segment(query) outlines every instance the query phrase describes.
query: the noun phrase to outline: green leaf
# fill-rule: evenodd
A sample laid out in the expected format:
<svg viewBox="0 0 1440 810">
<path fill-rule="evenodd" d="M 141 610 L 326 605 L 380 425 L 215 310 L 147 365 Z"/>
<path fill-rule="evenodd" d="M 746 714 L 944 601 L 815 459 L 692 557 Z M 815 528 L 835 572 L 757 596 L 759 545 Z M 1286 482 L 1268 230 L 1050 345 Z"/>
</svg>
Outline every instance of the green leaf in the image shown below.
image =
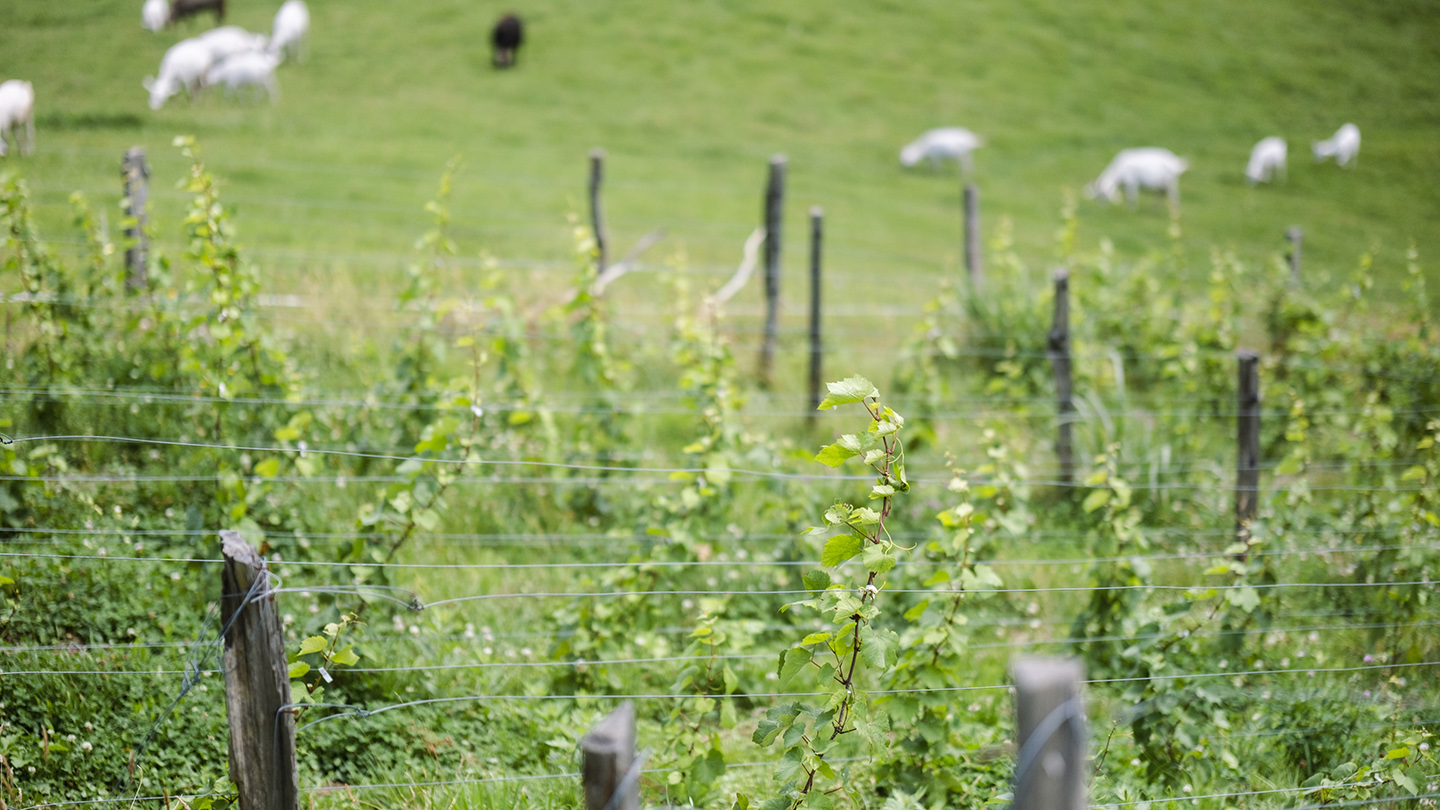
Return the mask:
<svg viewBox="0 0 1440 810">
<path fill-rule="evenodd" d="M 831 637 L 831 633 L 827 632 L 818 632 L 809 634 L 800 641 L 800 646 L 806 646 L 814 644 L 818 644 L 827 640 Z"/>
<path fill-rule="evenodd" d="M 822 410 L 832 409 L 840 405 L 861 402 L 867 398 L 878 398 L 879 394 L 878 389 L 866 379 L 857 375 L 838 382 L 827 383 L 828 395 L 819 405 L 817 409 Z"/>
<path fill-rule="evenodd" d="M 895 556 L 883 544 L 867 544 L 861 556 L 861 561 L 866 570 L 878 573 L 884 573 L 894 568 L 896 564 Z"/>
<path fill-rule="evenodd" d="M 780 666 L 779 679 L 780 687 L 784 687 L 805 668 L 813 661 L 813 652 L 807 648 L 792 648 L 783 652 Z"/>
<path fill-rule="evenodd" d="M 303 640 L 298 655 L 302 656 L 323 651 L 328 645 L 328 640 L 322 636 L 310 636 Z"/>
<path fill-rule="evenodd" d="M 859 537 L 852 535 L 839 535 L 827 541 L 822 552 L 821 565 L 827 567 L 835 567 L 859 553 L 863 547 L 864 541 Z"/>
<path fill-rule="evenodd" d="M 347 645 L 346 647 L 333 653 L 330 659 L 332 663 L 348 666 L 352 666 L 360 661 L 358 654 L 353 651 L 353 645 Z"/>
<path fill-rule="evenodd" d="M 273 477 L 279 472 L 279 459 L 276 457 L 270 457 L 254 465 L 253 470 L 256 475 L 263 477 Z"/>
<path fill-rule="evenodd" d="M 0 585 L 5 585 L 14 584 L 14 580 L 6 576 L 0 575 Z"/>
<path fill-rule="evenodd" d="M 1410 749 L 1404 746 L 1387 751 L 1385 758 L 1387 760 L 1402 759 L 1410 755 Z"/>
<path fill-rule="evenodd" d="M 837 468 L 848 459 L 857 455 L 857 451 L 846 448 L 838 444 L 824 445 L 815 456 L 815 460 L 832 468 Z"/>
<path fill-rule="evenodd" d="M 1086 513 L 1090 513 L 1102 507 L 1109 502 L 1112 496 L 1112 492 L 1107 489 L 1098 489 L 1091 492 L 1085 499 L 1083 503 L 1083 508 Z"/>
<path fill-rule="evenodd" d="M 298 662 L 290 666 L 288 673 L 288 677 L 293 680 L 301 678 L 309 672 L 310 668 L 308 664 L 303 662 Z"/>
<path fill-rule="evenodd" d="M 1260 603 L 1260 599 L 1257 590 L 1252 587 L 1247 586 L 1227 591 L 1226 598 L 1228 603 L 1241 609 L 1246 613 L 1252 613 Z"/>
<path fill-rule="evenodd" d="M 807 589 L 813 591 L 823 591 L 829 587 L 832 581 L 830 575 L 824 571 L 819 569 L 815 569 L 803 574 L 802 581 Z"/>
</svg>

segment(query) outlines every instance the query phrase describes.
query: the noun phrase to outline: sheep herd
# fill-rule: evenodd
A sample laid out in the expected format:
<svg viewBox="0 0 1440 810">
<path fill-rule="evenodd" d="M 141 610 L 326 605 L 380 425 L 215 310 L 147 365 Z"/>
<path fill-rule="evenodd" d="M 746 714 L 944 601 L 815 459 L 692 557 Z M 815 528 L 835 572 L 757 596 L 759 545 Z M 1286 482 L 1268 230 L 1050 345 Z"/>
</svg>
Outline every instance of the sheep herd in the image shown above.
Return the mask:
<svg viewBox="0 0 1440 810">
<path fill-rule="evenodd" d="M 1113 202 L 1121 190 L 1132 204 L 1136 202 L 1141 189 L 1164 193 L 1173 204 L 1179 205 L 1179 178 L 1189 167 L 1189 162 L 1167 149 L 1156 147 L 1144 147 L 1121 150 L 1095 181 L 1086 187 L 1087 197 Z M 973 167 L 972 151 L 984 145 L 980 137 L 963 127 L 944 127 L 927 131 L 900 150 L 900 163 L 908 169 L 927 159 L 933 168 L 938 168 L 941 161 L 954 160 L 968 176 Z M 1283 137 L 1265 137 L 1253 147 L 1245 172 L 1249 185 L 1285 178 L 1288 145 Z M 1345 123 L 1331 138 L 1313 143 L 1312 152 L 1317 162 L 1333 157 L 1341 168 L 1353 166 L 1360 148 L 1360 131 L 1354 123 Z"/>
<path fill-rule="evenodd" d="M 271 35 L 255 34 L 236 26 L 222 26 L 176 43 L 164 54 L 157 76 L 145 79 L 143 85 L 150 95 L 149 105 L 152 110 L 159 110 L 167 100 L 183 90 L 191 97 L 205 86 L 223 86 L 229 94 L 237 94 L 245 88 L 253 88 L 258 95 L 261 91 L 273 101 L 279 93 L 274 71 L 285 58 L 299 55 L 309 28 L 309 11 L 303 0 L 286 0 L 275 16 Z M 146 0 L 142 13 L 142 23 L 149 30 L 157 30 L 179 18 L 182 3 L 190 14 L 195 12 L 201 4 L 190 0 Z M 223 0 L 203 0 L 222 20 L 224 8 Z"/>
</svg>

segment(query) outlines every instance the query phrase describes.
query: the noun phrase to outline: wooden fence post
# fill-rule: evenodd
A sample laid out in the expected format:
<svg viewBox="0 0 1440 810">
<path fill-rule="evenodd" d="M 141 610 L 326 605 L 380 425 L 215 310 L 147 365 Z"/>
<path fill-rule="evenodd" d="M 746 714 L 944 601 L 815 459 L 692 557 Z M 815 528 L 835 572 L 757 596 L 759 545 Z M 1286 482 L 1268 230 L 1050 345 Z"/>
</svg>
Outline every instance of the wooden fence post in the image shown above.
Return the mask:
<svg viewBox="0 0 1440 810">
<path fill-rule="evenodd" d="M 1054 321 L 1047 338 L 1047 351 L 1054 371 L 1058 409 L 1058 429 L 1056 449 L 1060 470 L 1060 479 L 1064 485 L 1072 484 L 1074 479 L 1073 436 L 1072 424 L 1075 411 L 1072 388 L 1070 339 L 1068 324 L 1068 270 L 1061 268 L 1054 273 Z"/>
<path fill-rule="evenodd" d="M 1012 662 L 1011 671 L 1016 690 L 1017 762 L 1011 810 L 1083 810 L 1087 807 L 1086 784 L 1086 743 L 1088 735 L 1080 691 L 1083 673 L 1080 661 L 1073 659 L 1023 657 Z"/>
<path fill-rule="evenodd" d="M 981 263 L 981 236 L 978 186 L 972 183 L 967 183 L 964 188 L 964 236 L 965 264 L 973 288 L 978 290 L 983 284 L 983 271 Z"/>
<path fill-rule="evenodd" d="M 770 159 L 768 180 L 764 203 L 765 235 L 764 251 L 766 315 L 760 363 L 759 378 L 762 386 L 769 387 L 777 341 L 780 280 L 784 189 L 787 160 L 784 154 L 777 154 Z"/>
<path fill-rule="evenodd" d="M 1290 264 L 1292 282 L 1297 284 L 1301 281 L 1303 230 L 1298 226 L 1291 226 L 1284 235 L 1291 245 L 1288 256 Z"/>
<path fill-rule="evenodd" d="M 602 273 L 608 265 L 608 239 L 605 229 L 603 216 L 601 190 L 605 153 L 603 149 L 597 148 L 590 152 L 589 194 L 592 226 L 598 256 L 597 263 L 597 270 Z"/>
<path fill-rule="evenodd" d="M 811 285 L 810 318 L 809 409 L 808 417 L 813 419 L 821 399 L 822 369 L 822 340 L 821 309 L 823 209 L 818 206 L 810 208 L 811 234 L 811 263 L 810 267 Z"/>
<path fill-rule="evenodd" d="M 122 203 L 127 219 L 134 219 L 134 224 L 125 228 L 125 236 L 134 243 L 126 248 L 125 257 L 127 272 L 127 286 L 131 289 L 144 289 L 147 285 L 148 235 L 146 231 L 149 169 L 143 148 L 137 146 L 127 150 L 122 158 L 122 178 L 124 186 L 124 197 Z"/>
<path fill-rule="evenodd" d="M 220 531 L 225 562 L 222 574 L 221 622 L 225 629 L 223 659 L 226 707 L 230 730 L 230 777 L 238 786 L 240 805 L 248 810 L 298 810 L 299 793 L 295 751 L 295 716 L 284 708 L 291 700 L 282 626 L 269 585 L 265 562 L 237 531 Z"/>
<path fill-rule="evenodd" d="M 1236 542 L 1247 542 L 1250 535 L 1249 526 L 1257 514 L 1260 456 L 1260 412 L 1261 396 L 1258 372 L 1258 354 L 1250 350 L 1237 351 L 1238 368 L 1237 429 L 1237 477 L 1235 494 Z"/>
<path fill-rule="evenodd" d="M 586 810 L 639 810 L 638 778 L 630 773 L 636 755 L 635 716 L 633 702 L 625 701 L 582 738 L 580 745 L 582 753 L 582 780 Z"/>
</svg>

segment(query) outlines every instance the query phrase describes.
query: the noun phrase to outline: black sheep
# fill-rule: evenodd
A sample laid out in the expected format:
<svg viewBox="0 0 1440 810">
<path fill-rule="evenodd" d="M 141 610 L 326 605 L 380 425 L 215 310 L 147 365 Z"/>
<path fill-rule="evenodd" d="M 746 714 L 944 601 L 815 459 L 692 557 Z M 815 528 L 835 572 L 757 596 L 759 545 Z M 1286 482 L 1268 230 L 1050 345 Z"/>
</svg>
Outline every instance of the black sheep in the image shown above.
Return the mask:
<svg viewBox="0 0 1440 810">
<path fill-rule="evenodd" d="M 519 17 L 513 14 L 506 14 L 494 26 L 491 37 L 493 49 L 493 62 L 496 68 L 508 68 L 514 64 L 517 51 L 523 40 L 523 26 Z"/>
<path fill-rule="evenodd" d="M 172 24 L 186 17 L 195 15 L 203 11 L 213 11 L 216 16 L 217 22 L 223 22 L 225 14 L 225 0 L 173 0 L 171 7 L 167 25 Z"/>
</svg>

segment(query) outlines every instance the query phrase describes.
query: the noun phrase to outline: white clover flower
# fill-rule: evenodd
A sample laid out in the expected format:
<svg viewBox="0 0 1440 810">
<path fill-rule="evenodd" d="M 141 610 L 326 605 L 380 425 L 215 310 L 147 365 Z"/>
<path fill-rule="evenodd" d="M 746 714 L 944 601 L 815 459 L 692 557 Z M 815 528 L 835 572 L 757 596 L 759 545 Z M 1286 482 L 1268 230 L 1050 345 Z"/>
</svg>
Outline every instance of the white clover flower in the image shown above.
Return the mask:
<svg viewBox="0 0 1440 810">
<path fill-rule="evenodd" d="M 85 741 L 80 746 L 83 751 L 88 752 L 92 751 L 93 747 L 89 741 Z"/>
</svg>

